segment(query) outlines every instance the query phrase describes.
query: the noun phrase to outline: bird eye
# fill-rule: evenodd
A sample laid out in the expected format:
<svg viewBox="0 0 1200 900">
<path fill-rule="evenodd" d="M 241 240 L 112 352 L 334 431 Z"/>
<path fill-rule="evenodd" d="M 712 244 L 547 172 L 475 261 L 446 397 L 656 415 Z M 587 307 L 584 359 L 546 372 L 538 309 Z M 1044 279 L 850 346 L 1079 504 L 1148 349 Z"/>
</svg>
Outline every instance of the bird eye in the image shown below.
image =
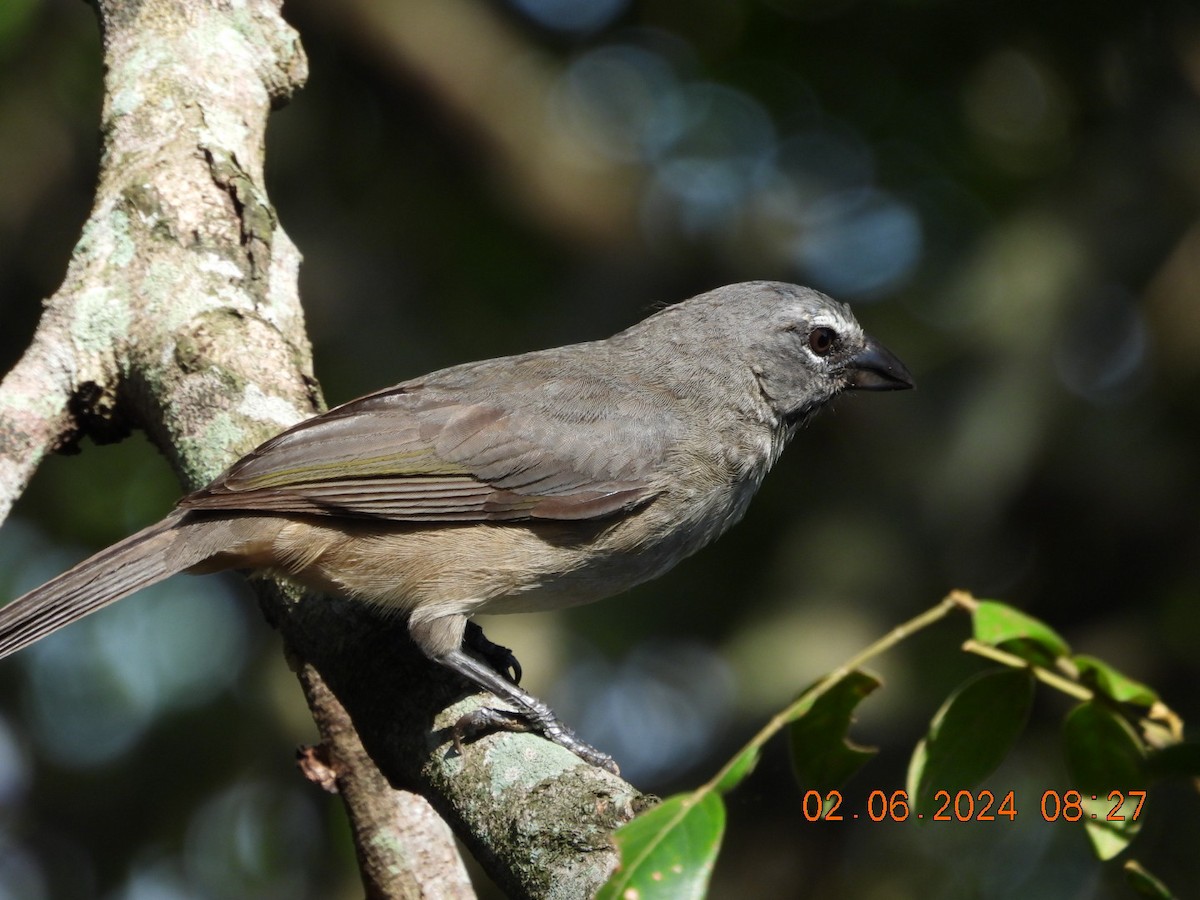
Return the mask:
<svg viewBox="0 0 1200 900">
<path fill-rule="evenodd" d="M 837 335 L 833 328 L 826 327 L 817 327 L 812 330 L 808 337 L 809 347 L 814 354 L 819 357 L 825 357 L 832 349 Z"/>
</svg>

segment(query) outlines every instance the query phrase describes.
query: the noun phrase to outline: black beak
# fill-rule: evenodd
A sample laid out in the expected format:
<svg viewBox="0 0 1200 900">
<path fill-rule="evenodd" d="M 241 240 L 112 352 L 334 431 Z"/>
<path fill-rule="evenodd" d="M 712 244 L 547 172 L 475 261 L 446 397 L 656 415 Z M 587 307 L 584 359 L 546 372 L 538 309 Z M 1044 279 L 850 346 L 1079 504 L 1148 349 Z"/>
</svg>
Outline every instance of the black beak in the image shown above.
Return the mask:
<svg viewBox="0 0 1200 900">
<path fill-rule="evenodd" d="M 902 362 L 883 346 L 868 336 L 865 347 L 846 361 L 845 368 L 848 389 L 879 391 L 911 389 L 915 386 L 912 377 Z"/>
</svg>

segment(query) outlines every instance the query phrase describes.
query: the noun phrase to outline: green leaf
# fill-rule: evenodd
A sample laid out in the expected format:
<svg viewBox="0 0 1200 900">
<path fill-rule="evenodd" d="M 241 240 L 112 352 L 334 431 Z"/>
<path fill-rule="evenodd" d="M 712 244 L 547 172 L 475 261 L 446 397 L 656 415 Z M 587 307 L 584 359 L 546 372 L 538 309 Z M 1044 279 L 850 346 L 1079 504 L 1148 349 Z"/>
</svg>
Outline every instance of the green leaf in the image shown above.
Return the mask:
<svg viewBox="0 0 1200 900">
<path fill-rule="evenodd" d="M 1144 764 L 1145 751 L 1136 733 L 1125 719 L 1095 700 L 1077 705 L 1068 715 L 1064 729 L 1064 748 L 1073 786 L 1083 797 L 1084 823 L 1095 854 L 1102 860 L 1110 859 L 1124 850 L 1140 830 L 1144 809 L 1137 820 L 1132 817 L 1133 804 L 1127 803 L 1116 813 L 1124 819 L 1111 822 L 1108 817 L 1115 802 L 1108 796 L 1115 790 L 1127 795 L 1130 790 L 1144 789 L 1147 781 Z"/>
<path fill-rule="evenodd" d="M 1050 665 L 1057 658 L 1069 654 L 1070 648 L 1064 639 L 1048 625 L 1011 606 L 995 601 L 979 601 L 972 612 L 974 638 L 980 642 L 1004 649 L 1039 665 Z"/>
<path fill-rule="evenodd" d="M 1159 699 L 1157 693 L 1149 687 L 1126 676 L 1107 663 L 1093 656 L 1079 654 L 1072 657 L 1083 682 L 1114 701 L 1149 707 Z"/>
<path fill-rule="evenodd" d="M 1164 883 L 1149 872 L 1135 860 L 1127 860 L 1123 867 L 1127 882 L 1139 896 L 1150 898 L 1154 900 L 1174 900 L 1173 895 Z"/>
<path fill-rule="evenodd" d="M 994 770 L 1006 756 L 1025 724 L 1033 697 L 1034 681 L 1031 673 L 1024 669 L 1005 669 L 981 673 L 963 684 L 944 703 L 932 720 L 929 731 L 916 747 L 908 769 L 907 788 L 913 811 L 927 815 L 932 812 L 935 792 L 944 790 L 953 795 L 976 784 Z"/>
<path fill-rule="evenodd" d="M 750 746 L 741 751 L 739 755 L 732 760 L 715 785 L 715 789 L 722 794 L 727 793 L 735 788 L 754 770 L 761 756 L 760 748 L 756 746 Z"/>
<path fill-rule="evenodd" d="M 596 895 L 596 900 L 621 900 L 635 896 L 640 900 L 699 900 L 704 897 L 723 834 L 725 822 L 725 806 L 719 795 L 711 792 L 676 795 L 642 814 L 615 831 L 613 836 L 620 854 L 619 867 Z"/>
<path fill-rule="evenodd" d="M 856 706 L 882 684 L 877 677 L 858 670 L 849 673 L 820 695 L 803 714 L 789 725 L 788 733 L 794 776 L 802 788 L 823 791 L 839 786 L 877 753 L 877 749 L 858 746 L 847 738 L 847 734 Z"/>
</svg>

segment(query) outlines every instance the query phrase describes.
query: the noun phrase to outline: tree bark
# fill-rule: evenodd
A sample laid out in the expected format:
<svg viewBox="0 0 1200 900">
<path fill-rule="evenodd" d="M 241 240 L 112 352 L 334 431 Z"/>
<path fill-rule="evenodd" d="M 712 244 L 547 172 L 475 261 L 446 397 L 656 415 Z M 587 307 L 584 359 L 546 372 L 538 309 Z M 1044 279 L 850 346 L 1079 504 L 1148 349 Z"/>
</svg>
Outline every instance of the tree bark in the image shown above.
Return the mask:
<svg viewBox="0 0 1200 900">
<path fill-rule="evenodd" d="M 106 63 L 102 161 L 95 202 L 59 291 L 50 299 L 29 350 L 0 385 L 0 517 L 5 516 L 46 453 L 69 447 L 85 435 L 112 441 L 138 426 L 161 448 L 186 488 L 200 487 L 253 445 L 322 407 L 297 292 L 299 254 L 277 221 L 262 183 L 266 116 L 303 84 L 307 66 L 298 38 L 280 16 L 280 0 L 98 0 Z M 264 612 L 280 631 L 322 736 L 319 755 L 349 812 L 368 897 L 470 896 L 470 885 L 447 833 L 407 791 L 421 794 L 467 844 L 496 882 L 515 897 L 584 897 L 604 881 L 616 862 L 608 833 L 635 813 L 643 800 L 631 786 L 533 735 L 495 735 L 455 752 L 447 729 L 466 709 L 487 701 L 415 651 L 401 623 L 387 622 L 348 601 L 299 594 L 262 579 L 256 583 Z"/>
</svg>

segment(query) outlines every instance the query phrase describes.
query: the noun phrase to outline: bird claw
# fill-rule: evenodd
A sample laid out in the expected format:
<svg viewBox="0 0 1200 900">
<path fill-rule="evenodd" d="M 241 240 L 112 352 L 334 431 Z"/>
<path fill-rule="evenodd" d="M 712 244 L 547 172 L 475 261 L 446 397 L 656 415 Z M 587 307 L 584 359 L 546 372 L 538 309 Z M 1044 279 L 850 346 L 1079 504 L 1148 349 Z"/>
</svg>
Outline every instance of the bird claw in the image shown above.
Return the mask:
<svg viewBox="0 0 1200 900">
<path fill-rule="evenodd" d="M 480 626 L 468 620 L 463 637 L 463 644 L 495 671 L 514 685 L 518 685 L 522 677 L 522 667 L 510 648 L 500 645 L 488 639 Z"/>
<path fill-rule="evenodd" d="M 606 770 L 615 775 L 619 775 L 619 768 L 613 758 L 576 737 L 573 732 L 554 717 L 544 719 L 530 714 L 486 707 L 482 707 L 465 714 L 458 719 L 452 730 L 453 743 L 457 752 L 462 756 L 464 745 L 487 733 L 495 731 L 520 732 L 535 732 L 570 751 L 589 764 Z"/>
</svg>

